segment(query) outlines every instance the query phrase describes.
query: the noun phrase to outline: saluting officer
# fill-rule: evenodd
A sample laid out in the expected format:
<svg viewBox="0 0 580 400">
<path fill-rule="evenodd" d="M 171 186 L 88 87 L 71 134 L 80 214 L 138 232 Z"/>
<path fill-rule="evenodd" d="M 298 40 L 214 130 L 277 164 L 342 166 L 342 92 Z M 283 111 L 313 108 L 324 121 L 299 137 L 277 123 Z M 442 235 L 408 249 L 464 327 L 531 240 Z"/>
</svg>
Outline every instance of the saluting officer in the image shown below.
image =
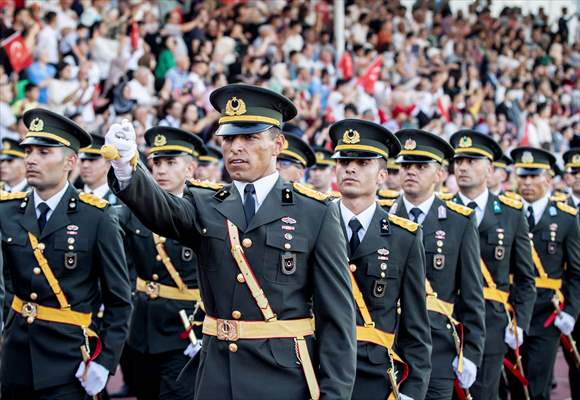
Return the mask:
<svg viewBox="0 0 580 400">
<path fill-rule="evenodd" d="M 29 190 L 29 186 L 26 180 L 25 173 L 26 173 L 24 160 L 25 156 L 24 150 L 21 146 L 18 141 L 10 138 L 4 138 L 2 141 L 2 146 L 0 149 L 0 190 L 3 190 L 7 192 L 24 192 Z"/>
<path fill-rule="evenodd" d="M 561 333 L 566 336 L 571 333 L 580 308 L 580 234 L 576 209 L 565 203 L 552 200 L 549 192 L 552 175 L 556 160 L 552 154 L 540 149 L 523 147 L 512 150 L 511 156 L 514 160 L 519 192 L 523 198 L 524 208 L 529 225 L 536 285 L 538 294 L 534 307 L 530 329 L 526 336 L 523 346 L 523 358 L 529 385 L 530 396 L 534 399 L 548 399 L 550 395 L 552 374 Z"/>
<path fill-rule="evenodd" d="M 486 301 L 486 336 L 483 358 L 475 383 L 471 389 L 471 393 L 475 399 L 496 399 L 498 394 L 501 370 L 507 349 L 506 344 L 513 349 L 520 345 L 523 339 L 523 331 L 527 331 L 535 298 L 535 291 L 527 226 L 521 202 L 502 195 L 496 196 L 487 189 L 487 182 L 493 172 L 493 162 L 501 159 L 502 151 L 498 144 L 488 136 L 472 130 L 462 130 L 451 136 L 450 142 L 455 151 L 454 162 L 454 170 L 459 190 L 453 201 L 473 209 L 475 214 L 479 232 L 481 257 L 480 264 L 484 280 L 484 297 Z M 513 274 L 513 283 L 510 289 L 510 274 Z"/>
<path fill-rule="evenodd" d="M 284 138 L 280 129 L 283 122 L 295 117 L 296 109 L 288 99 L 264 88 L 235 83 L 218 89 L 210 95 L 211 104 L 222 113 L 216 134 L 223 137 L 224 163 L 233 183 L 217 190 L 201 185 L 194 187 L 181 198 L 168 194 L 159 187 L 140 163 L 134 169 L 131 164 L 136 154 L 135 135 L 130 125 L 113 125 L 106 137 L 106 142 L 119 150 L 110 178 L 119 197 L 149 229 L 194 249 L 198 259 L 201 294 L 207 315 L 203 325 L 203 343 L 196 385 L 196 399 L 257 399 L 350 398 L 354 381 L 356 349 L 354 306 L 348 273 L 345 247 L 335 245 L 343 240 L 337 207 L 324 196 L 301 185 L 283 182 L 276 170 L 276 159 L 284 147 Z"/>
<path fill-rule="evenodd" d="M 333 158 L 337 160 L 337 180 L 342 197 L 339 203 L 343 231 L 348 241 L 344 244 L 349 250 L 349 266 L 357 308 L 357 331 L 358 349 L 356 378 L 353 399 L 386 399 L 391 391 L 396 391 L 399 384 L 400 399 L 423 399 L 426 390 L 431 366 L 430 358 L 431 344 L 425 301 L 425 270 L 421 230 L 418 225 L 408 220 L 389 214 L 377 205 L 376 196 L 380 181 L 385 179 L 385 165 L 390 154 L 394 156 L 400 151 L 400 143 L 390 131 L 375 123 L 347 118 L 332 125 L 329 132 L 335 146 Z M 395 367 L 399 370 L 399 381 L 393 373 Z"/>
<path fill-rule="evenodd" d="M 223 156 L 221 150 L 212 144 L 205 145 L 206 154 L 198 156 L 198 165 L 194 172 L 194 178 L 201 181 L 207 181 L 217 183 L 222 182 L 222 164 Z"/>
<path fill-rule="evenodd" d="M 432 369 L 426 399 L 450 399 L 453 394 L 453 380 L 457 376 L 463 388 L 469 388 L 474 379 L 482 358 L 485 335 L 485 308 L 482 290 L 482 276 L 479 264 L 480 247 L 473 210 L 449 201 L 443 201 L 435 196 L 435 189 L 443 178 L 442 162 L 453 157 L 453 149 L 446 141 L 435 135 L 418 129 L 405 129 L 395 133 L 403 147 L 397 160 L 401 167 L 400 175 L 403 194 L 391 209 L 391 213 L 407 218 L 422 225 L 426 260 L 427 281 L 425 281 L 432 340 Z"/>
<path fill-rule="evenodd" d="M 183 310 L 191 317 L 201 304 L 197 278 L 197 258 L 192 248 L 185 246 L 173 239 L 167 239 L 147 229 L 124 205 L 119 211 L 119 218 L 125 233 L 125 242 L 130 264 L 137 271 L 136 292 L 133 299 L 134 308 L 128 342 L 134 356 L 135 382 L 137 399 L 193 399 L 196 368 L 189 368 L 178 382 L 177 377 L 189 359 L 199 348 L 185 342 L 179 335 L 189 327 L 183 325 L 179 312 Z M 154 127 L 144 133 L 149 150 L 148 158 L 152 160 L 152 175 L 161 188 L 175 196 L 183 197 L 187 182 L 193 177 L 197 158 L 206 153 L 202 141 L 198 136 L 179 129 L 166 127 Z M 187 346 L 187 354 L 183 353 Z"/>
<path fill-rule="evenodd" d="M 302 130 L 297 126 L 289 123 L 285 123 L 283 128 L 283 132 L 285 140 L 282 150 L 277 158 L 277 168 L 281 178 L 289 182 L 302 182 L 307 168 L 311 167 L 315 162 L 315 154 L 309 145 L 302 138 Z"/>
<path fill-rule="evenodd" d="M 86 394 L 95 395 L 103 389 L 110 374 L 115 372 L 121 350 L 127 335 L 129 317 L 131 310 L 129 282 L 120 229 L 107 202 L 94 196 L 77 192 L 67 180 L 69 172 L 75 168 L 79 148 L 89 146 L 91 142 L 90 136 L 71 121 L 59 115 L 43 109 L 34 109 L 24 113 L 23 120 L 29 131 L 21 144 L 26 150 L 26 178 L 34 190 L 29 194 L 25 193 L 2 194 L 0 205 L 0 231 L 2 231 L 4 263 L 11 277 L 14 296 L 11 303 L 12 310 L 5 327 L 5 344 L 2 356 L 2 399 L 82 399 Z M 102 327 L 91 326 L 91 313 L 101 301 L 105 306 Z"/>
<path fill-rule="evenodd" d="M 116 202 L 116 198 L 109 188 L 107 180 L 107 174 L 110 168 L 110 161 L 104 159 L 101 149 L 104 143 L 104 137 L 93 134 L 91 136 L 92 142 L 90 146 L 79 149 L 80 169 L 80 177 L 84 185 L 83 190 L 85 192 L 106 200 L 113 206 Z"/>
</svg>

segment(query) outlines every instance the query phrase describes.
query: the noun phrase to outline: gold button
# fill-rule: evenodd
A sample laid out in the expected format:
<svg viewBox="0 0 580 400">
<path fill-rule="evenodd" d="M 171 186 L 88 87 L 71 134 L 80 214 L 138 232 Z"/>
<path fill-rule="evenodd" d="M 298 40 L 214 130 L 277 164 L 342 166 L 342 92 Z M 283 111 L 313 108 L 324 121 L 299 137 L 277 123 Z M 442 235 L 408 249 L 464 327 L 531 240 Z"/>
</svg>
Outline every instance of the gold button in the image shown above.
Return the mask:
<svg viewBox="0 0 580 400">
<path fill-rule="evenodd" d="M 136 232 L 138 234 L 140 234 L 141 230 L 140 232 L 140 229 L 136 229 L 135 233 Z"/>
<path fill-rule="evenodd" d="M 242 243 L 243 247 L 248 248 L 250 248 L 252 245 L 252 240 L 248 238 L 246 238 L 242 240 Z"/>
<path fill-rule="evenodd" d="M 437 248 L 437 252 L 440 253 L 442 253 L 442 249 L 441 248 Z"/>
<path fill-rule="evenodd" d="M 158 274 L 153 274 L 152 277 L 153 280 L 155 281 L 159 280 L 159 278 Z"/>
<path fill-rule="evenodd" d="M 447 329 L 451 329 L 451 325 L 449 324 L 446 325 Z"/>
<path fill-rule="evenodd" d="M 71 237 L 67 239 L 68 244 L 73 244 L 75 243 L 75 239 Z"/>
<path fill-rule="evenodd" d="M 68 250 L 74 250 L 74 246 L 73 245 L 69 245 L 68 248 Z"/>
<path fill-rule="evenodd" d="M 358 267 L 354 264 L 350 264 L 349 267 L 349 268 L 351 272 L 355 272 L 357 268 Z"/>
<path fill-rule="evenodd" d="M 498 239 L 504 239 L 504 234 L 503 233 L 499 233 L 498 235 Z"/>
<path fill-rule="evenodd" d="M 291 244 L 289 243 L 285 243 L 284 246 L 285 249 L 287 250 L 291 249 Z"/>
<path fill-rule="evenodd" d="M 382 277 L 380 278 L 385 278 L 386 274 L 383 272 L 381 272 L 380 276 Z"/>
<path fill-rule="evenodd" d="M 237 352 L 238 348 L 237 344 L 233 343 L 230 343 L 228 347 L 230 352 L 234 353 Z"/>
<path fill-rule="evenodd" d="M 438 247 L 442 247 L 444 243 L 443 242 L 442 240 L 438 240 L 436 243 L 436 244 Z"/>
<path fill-rule="evenodd" d="M 156 257 L 157 262 L 158 261 L 161 261 L 162 259 L 161 255 L 158 254 Z"/>
<path fill-rule="evenodd" d="M 39 267 L 35 267 L 33 270 L 33 272 L 35 275 L 39 275 L 41 273 L 41 269 Z"/>
<path fill-rule="evenodd" d="M 529 238 L 532 239 L 533 239 L 534 236 L 533 233 L 530 232 L 529 234 Z"/>
<path fill-rule="evenodd" d="M 38 249 L 42 250 L 41 251 L 45 249 L 45 244 L 43 243 L 39 243 L 38 245 Z"/>
<path fill-rule="evenodd" d="M 244 283 L 245 281 L 245 279 L 242 273 L 239 273 L 237 276 L 237 281 L 240 283 Z"/>
<path fill-rule="evenodd" d="M 38 296 L 36 293 L 32 292 L 30 295 L 30 299 L 34 301 L 37 300 Z"/>
<path fill-rule="evenodd" d="M 499 240 L 498 243 L 501 247 L 503 244 L 503 240 Z"/>
<path fill-rule="evenodd" d="M 232 317 L 237 320 L 241 318 L 241 312 L 237 310 L 234 310 L 232 313 Z"/>
</svg>

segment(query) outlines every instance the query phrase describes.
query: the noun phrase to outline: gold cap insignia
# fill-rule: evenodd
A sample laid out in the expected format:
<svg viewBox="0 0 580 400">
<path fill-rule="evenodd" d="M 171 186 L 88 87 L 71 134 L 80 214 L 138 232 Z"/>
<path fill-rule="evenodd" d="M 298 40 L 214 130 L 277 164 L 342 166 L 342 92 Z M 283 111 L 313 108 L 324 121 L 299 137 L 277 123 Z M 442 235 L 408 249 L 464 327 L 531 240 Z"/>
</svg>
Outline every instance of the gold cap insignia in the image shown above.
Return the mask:
<svg viewBox="0 0 580 400">
<path fill-rule="evenodd" d="M 529 151 L 525 151 L 523 154 L 521 159 L 523 163 L 532 163 L 534 162 L 534 158 L 532 153 Z"/>
<path fill-rule="evenodd" d="M 11 145 L 9 141 L 5 141 L 3 144 L 3 146 L 5 150 L 9 150 L 11 149 Z"/>
<path fill-rule="evenodd" d="M 38 118 L 34 118 L 31 122 L 29 127 L 29 131 L 38 132 L 43 130 L 44 128 L 44 122 L 42 119 Z"/>
<path fill-rule="evenodd" d="M 459 145 L 460 148 L 464 148 L 471 147 L 472 145 L 472 139 L 468 136 L 463 136 L 460 140 L 458 145 Z"/>
<path fill-rule="evenodd" d="M 573 154 L 572 161 L 574 163 L 580 163 L 580 154 L 575 154 L 574 156 Z"/>
<path fill-rule="evenodd" d="M 317 152 L 316 155 L 316 160 L 319 161 L 323 161 L 325 159 L 324 155 L 325 154 L 321 152 Z"/>
<path fill-rule="evenodd" d="M 344 132 L 343 137 L 342 139 L 345 144 L 355 144 L 360 142 L 360 135 L 358 131 L 351 129 L 349 129 Z"/>
<path fill-rule="evenodd" d="M 229 116 L 236 116 L 245 114 L 247 111 L 245 103 L 242 99 L 238 99 L 237 97 L 232 97 L 231 99 L 227 101 L 225 109 L 225 114 Z"/>
<path fill-rule="evenodd" d="M 167 141 L 166 137 L 163 135 L 161 134 L 159 134 L 155 136 L 154 141 L 154 146 L 159 147 L 157 146 L 162 146 L 166 145 Z"/>
<path fill-rule="evenodd" d="M 416 147 L 416 141 L 410 138 L 406 140 L 404 144 L 404 149 L 407 150 L 414 150 Z"/>
</svg>

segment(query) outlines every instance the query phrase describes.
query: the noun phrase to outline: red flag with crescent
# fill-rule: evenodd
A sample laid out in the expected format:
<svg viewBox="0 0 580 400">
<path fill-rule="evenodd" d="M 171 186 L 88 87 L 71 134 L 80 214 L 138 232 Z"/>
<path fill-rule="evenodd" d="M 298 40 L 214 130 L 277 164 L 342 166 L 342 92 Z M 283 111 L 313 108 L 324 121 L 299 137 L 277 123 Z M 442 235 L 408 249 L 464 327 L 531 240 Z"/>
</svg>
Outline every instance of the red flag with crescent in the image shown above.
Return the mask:
<svg viewBox="0 0 580 400">
<path fill-rule="evenodd" d="M 17 73 L 31 65 L 33 61 L 32 57 L 26 45 L 23 37 L 22 37 L 18 31 L 1 42 L 1 47 L 3 47 L 7 55 L 13 70 Z"/>
<path fill-rule="evenodd" d="M 362 86 L 368 93 L 373 93 L 375 84 L 378 81 L 380 74 L 383 60 L 381 56 L 377 56 L 362 76 L 358 80 L 358 84 Z"/>
</svg>

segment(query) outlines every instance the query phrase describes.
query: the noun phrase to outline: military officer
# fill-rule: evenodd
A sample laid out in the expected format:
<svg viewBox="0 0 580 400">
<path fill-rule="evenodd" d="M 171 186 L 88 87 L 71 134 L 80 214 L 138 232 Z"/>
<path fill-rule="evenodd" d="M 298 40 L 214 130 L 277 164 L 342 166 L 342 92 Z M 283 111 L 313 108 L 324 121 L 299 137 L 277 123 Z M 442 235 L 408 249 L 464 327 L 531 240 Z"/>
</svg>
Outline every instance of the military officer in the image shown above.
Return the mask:
<svg viewBox="0 0 580 400">
<path fill-rule="evenodd" d="M 353 399 L 385 399 L 398 383 L 394 375 L 388 380 L 388 372 L 405 361 L 405 368 L 398 368 L 403 381 L 399 389 L 401 399 L 421 399 L 425 396 L 431 364 L 430 359 L 431 343 L 425 301 L 425 274 L 421 231 L 418 225 L 407 220 L 387 213 L 377 205 L 376 194 L 379 184 L 385 177 L 385 167 L 388 156 L 397 154 L 400 149 L 400 143 L 391 132 L 379 125 L 364 120 L 346 119 L 331 125 L 329 133 L 336 146 L 333 158 L 337 160 L 337 180 L 341 197 L 339 204 L 343 231 L 347 239 L 345 246 L 349 251 L 349 266 L 357 308 L 357 334 L 358 346 L 356 378 Z M 408 371 L 408 376 L 404 376 L 403 371 Z M 396 313 L 399 306 L 401 314 Z"/>
<path fill-rule="evenodd" d="M 24 192 L 30 189 L 29 188 L 25 175 L 25 164 L 24 160 L 25 156 L 24 150 L 17 141 L 10 138 L 4 138 L 2 141 L 2 147 L 0 150 L 0 190 L 3 190 L 7 192 Z"/>
<path fill-rule="evenodd" d="M 283 148 L 277 159 L 277 168 L 282 178 L 289 182 L 302 182 L 307 168 L 311 167 L 315 162 L 315 154 L 309 145 L 303 140 L 298 132 L 299 128 L 292 124 L 286 123 L 283 130 L 285 141 Z"/>
<path fill-rule="evenodd" d="M 552 374 L 560 337 L 571 333 L 580 308 L 580 232 L 576 215 L 576 209 L 565 203 L 551 200 L 549 191 L 553 169 L 556 161 L 552 154 L 540 149 L 524 147 L 512 150 L 511 156 L 514 160 L 518 188 L 523 198 L 524 209 L 529 225 L 536 285 L 538 294 L 533 310 L 531 325 L 523 345 L 523 361 L 529 383 L 530 396 L 534 399 L 549 399 L 550 395 Z"/>
<path fill-rule="evenodd" d="M 491 193 L 497 196 L 502 194 L 506 194 L 504 185 L 508 182 L 510 177 L 511 171 L 511 166 L 514 162 L 507 155 L 503 154 L 499 160 L 493 162 L 494 170 L 487 183 L 488 189 Z"/>
<path fill-rule="evenodd" d="M 149 229 L 192 248 L 198 257 L 200 287 L 207 316 L 203 325 L 203 343 L 196 383 L 196 399 L 249 399 L 350 398 L 354 382 L 356 357 L 354 307 L 347 267 L 346 249 L 335 242 L 343 240 L 337 207 L 324 196 L 301 185 L 284 182 L 276 170 L 276 160 L 285 145 L 280 126 L 296 116 L 296 109 L 288 99 L 264 88 L 234 83 L 216 90 L 210 96 L 211 104 L 222 114 L 216 134 L 223 137 L 224 163 L 233 183 L 217 190 L 205 185 L 193 186 L 181 199 L 164 192 L 141 164 L 133 164 L 136 153 L 135 137 L 130 125 L 114 125 L 106 136 L 114 171 L 110 173 L 110 181 L 121 199 Z"/>
<path fill-rule="evenodd" d="M 87 394 L 93 396 L 103 389 L 110 373 L 114 373 L 128 330 L 128 321 L 131 310 L 129 281 L 119 227 L 107 202 L 94 196 L 77 192 L 67 181 L 68 173 L 75 168 L 78 148 L 89 146 L 91 142 L 90 136 L 71 121 L 59 115 L 43 109 L 32 109 L 22 116 L 28 132 L 21 144 L 25 149 L 26 177 L 33 189 L 31 193 L 3 194 L 0 200 L 0 225 L 4 262 L 13 283 L 12 311 L 6 322 L 1 376 L 2 386 L 2 399 L 81 399 Z M 102 328 L 91 326 L 91 312 L 101 301 L 105 306 Z"/>
<path fill-rule="evenodd" d="M 485 309 L 482 286 L 482 276 L 479 264 L 479 240 L 472 209 L 449 201 L 443 201 L 435 196 L 435 188 L 443 178 L 442 167 L 443 160 L 453 158 L 453 149 L 446 141 L 435 135 L 418 129 L 405 129 L 395 133 L 403 147 L 397 161 L 401 166 L 400 174 L 403 194 L 391 209 L 392 213 L 411 220 L 422 225 L 426 260 L 427 282 L 427 305 L 430 320 L 432 344 L 432 370 L 426 399 L 449 399 L 453 396 L 454 380 L 457 375 L 462 387 L 469 388 L 474 379 L 482 358 L 485 334 Z"/>
<path fill-rule="evenodd" d="M 454 170 L 460 192 L 453 198 L 457 203 L 468 206 L 474 210 L 480 238 L 481 268 L 484 280 L 484 297 L 486 301 L 486 338 L 482 363 L 476 380 L 470 392 L 475 399 L 496 399 L 499 388 L 501 368 L 507 349 L 506 344 L 513 349 L 520 345 L 523 338 L 523 331 L 528 331 L 535 294 L 532 263 L 528 236 L 528 230 L 521 202 L 502 195 L 496 196 L 489 191 L 486 184 L 493 171 L 493 162 L 501 159 L 502 151 L 498 144 L 488 136 L 471 130 L 462 130 L 451 136 L 450 142 L 454 149 Z M 510 272 L 513 276 L 513 282 L 510 290 Z"/>
<path fill-rule="evenodd" d="M 336 162 L 331 158 L 333 153 L 323 147 L 316 146 L 312 148 L 315 153 L 315 163 L 310 168 L 308 172 L 309 176 L 309 182 L 315 190 L 324 193 L 336 195 L 332 189 L 332 183 L 334 176 Z"/>
<path fill-rule="evenodd" d="M 401 193 L 401 184 L 399 172 L 400 172 L 400 165 L 396 162 L 394 158 L 390 158 L 387 162 L 387 171 L 388 175 L 384 186 L 386 189 L 395 191 Z"/>
<path fill-rule="evenodd" d="M 194 172 L 194 178 L 201 181 L 207 181 L 217 183 L 222 182 L 222 164 L 223 156 L 220 149 L 211 144 L 205 145 L 206 154 L 198 156 L 198 165 Z"/>
<path fill-rule="evenodd" d="M 193 399 L 196 368 L 188 368 L 178 382 L 177 377 L 189 359 L 183 354 L 188 344 L 179 335 L 186 330 L 178 312 L 185 310 L 187 316 L 192 316 L 201 303 L 197 280 L 197 258 L 192 248 L 183 245 L 172 239 L 167 239 L 150 231 L 124 205 L 119 211 L 121 224 L 125 233 L 126 252 L 130 255 L 130 263 L 137 273 L 136 290 L 133 301 L 134 306 L 128 343 L 134 356 L 135 380 L 136 395 L 138 399 Z M 149 157 L 152 161 L 152 174 L 160 187 L 175 196 L 183 197 L 186 182 L 193 177 L 198 157 L 206 153 L 200 137 L 179 129 L 166 127 L 153 127 L 144 134 L 149 150 Z M 199 346 L 188 348 L 188 355 L 193 356 Z"/>
<path fill-rule="evenodd" d="M 101 148 L 104 143 L 104 137 L 99 135 L 91 134 L 92 144 L 87 147 L 79 149 L 79 157 L 81 166 L 80 171 L 80 177 L 84 185 L 83 190 L 85 192 L 106 200 L 113 205 L 116 203 L 116 198 L 108 187 L 107 178 L 107 174 L 110 168 L 110 162 L 104 159 L 101 152 Z"/>
</svg>

